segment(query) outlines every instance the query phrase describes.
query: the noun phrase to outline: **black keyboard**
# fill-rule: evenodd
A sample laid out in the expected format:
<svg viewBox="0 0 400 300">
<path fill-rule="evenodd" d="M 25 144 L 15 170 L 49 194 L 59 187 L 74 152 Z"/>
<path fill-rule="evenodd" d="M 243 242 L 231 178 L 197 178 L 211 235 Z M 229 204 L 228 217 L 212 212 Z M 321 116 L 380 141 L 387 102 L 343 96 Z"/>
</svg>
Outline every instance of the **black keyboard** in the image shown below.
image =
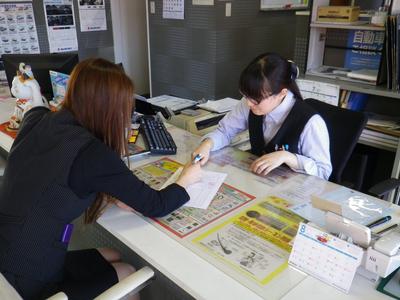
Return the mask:
<svg viewBox="0 0 400 300">
<path fill-rule="evenodd" d="M 156 154 L 176 154 L 177 148 L 175 143 L 171 135 L 167 130 L 164 125 L 162 121 L 156 119 L 152 116 L 143 116 L 140 121 L 140 129 L 143 134 L 144 139 L 151 153 Z"/>
</svg>

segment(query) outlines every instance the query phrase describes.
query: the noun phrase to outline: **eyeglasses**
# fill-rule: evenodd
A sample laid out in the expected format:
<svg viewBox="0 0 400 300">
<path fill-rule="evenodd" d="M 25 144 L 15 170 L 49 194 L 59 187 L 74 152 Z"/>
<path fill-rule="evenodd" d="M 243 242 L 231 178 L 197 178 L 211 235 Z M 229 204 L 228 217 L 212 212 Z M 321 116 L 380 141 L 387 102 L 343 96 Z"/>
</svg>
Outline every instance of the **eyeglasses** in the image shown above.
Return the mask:
<svg viewBox="0 0 400 300">
<path fill-rule="evenodd" d="M 242 95 L 245 99 L 247 101 L 253 104 L 254 105 L 259 105 L 264 101 L 268 99 L 272 96 L 274 95 L 271 94 L 265 97 L 260 101 L 259 102 L 244 95 Z"/>
</svg>

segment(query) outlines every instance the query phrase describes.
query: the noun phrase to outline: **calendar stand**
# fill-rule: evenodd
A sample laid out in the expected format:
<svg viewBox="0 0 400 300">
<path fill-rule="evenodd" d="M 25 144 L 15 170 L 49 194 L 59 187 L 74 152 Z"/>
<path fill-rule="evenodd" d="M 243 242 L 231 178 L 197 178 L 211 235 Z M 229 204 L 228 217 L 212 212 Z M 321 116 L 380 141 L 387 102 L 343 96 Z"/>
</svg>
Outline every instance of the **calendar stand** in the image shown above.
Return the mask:
<svg viewBox="0 0 400 300">
<path fill-rule="evenodd" d="M 346 293 L 348 293 L 355 274 L 357 269 L 361 264 L 364 252 L 362 248 L 342 240 L 330 234 L 303 223 L 301 223 L 289 258 L 289 264 L 294 267 Z"/>
</svg>

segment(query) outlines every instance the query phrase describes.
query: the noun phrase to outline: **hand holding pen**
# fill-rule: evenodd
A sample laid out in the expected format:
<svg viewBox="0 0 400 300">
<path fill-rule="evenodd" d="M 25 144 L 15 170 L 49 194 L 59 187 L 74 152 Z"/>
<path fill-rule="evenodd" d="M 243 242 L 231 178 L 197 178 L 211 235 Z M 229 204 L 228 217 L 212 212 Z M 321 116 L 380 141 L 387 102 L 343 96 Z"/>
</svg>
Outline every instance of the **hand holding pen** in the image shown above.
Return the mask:
<svg viewBox="0 0 400 300">
<path fill-rule="evenodd" d="M 201 166 L 204 166 L 207 162 L 209 158 L 210 152 L 213 146 L 213 144 L 212 140 L 207 138 L 193 151 L 192 156 L 192 163 L 200 163 Z"/>
<path fill-rule="evenodd" d="M 202 159 L 202 157 L 200 153 L 196 155 L 195 156 L 192 161 L 192 164 L 195 164 L 201 161 Z"/>
<path fill-rule="evenodd" d="M 283 144 L 281 145 L 275 144 L 275 151 L 288 151 L 289 149 L 289 145 L 287 144 Z"/>
<path fill-rule="evenodd" d="M 194 163 L 193 165 L 193 161 L 186 163 L 178 179 L 175 183 L 185 188 L 186 188 L 191 184 L 198 182 L 201 178 L 201 173 L 202 175 L 201 169 L 201 165 L 198 163 Z"/>
</svg>

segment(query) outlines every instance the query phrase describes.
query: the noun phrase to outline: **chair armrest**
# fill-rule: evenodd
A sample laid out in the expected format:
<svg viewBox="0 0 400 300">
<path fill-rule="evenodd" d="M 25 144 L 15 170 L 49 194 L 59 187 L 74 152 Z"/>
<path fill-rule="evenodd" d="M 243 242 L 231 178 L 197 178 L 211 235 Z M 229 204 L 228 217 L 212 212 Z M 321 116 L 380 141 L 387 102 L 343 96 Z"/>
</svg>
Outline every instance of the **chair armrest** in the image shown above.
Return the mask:
<svg viewBox="0 0 400 300">
<path fill-rule="evenodd" d="M 385 180 L 371 187 L 368 191 L 368 193 L 374 196 L 379 197 L 385 196 L 385 195 L 394 190 L 400 187 L 400 180 L 395 178 L 391 178 L 386 180 Z"/>
<path fill-rule="evenodd" d="M 136 293 L 149 284 L 154 277 L 154 271 L 149 267 L 145 266 L 116 284 L 95 298 L 95 300 L 108 300 L 119 299 L 131 292 Z"/>
<path fill-rule="evenodd" d="M 48 300 L 68 300 L 68 298 L 66 294 L 62 292 L 58 292 L 58 293 L 54 295 L 49 298 L 46 299 Z"/>
</svg>

